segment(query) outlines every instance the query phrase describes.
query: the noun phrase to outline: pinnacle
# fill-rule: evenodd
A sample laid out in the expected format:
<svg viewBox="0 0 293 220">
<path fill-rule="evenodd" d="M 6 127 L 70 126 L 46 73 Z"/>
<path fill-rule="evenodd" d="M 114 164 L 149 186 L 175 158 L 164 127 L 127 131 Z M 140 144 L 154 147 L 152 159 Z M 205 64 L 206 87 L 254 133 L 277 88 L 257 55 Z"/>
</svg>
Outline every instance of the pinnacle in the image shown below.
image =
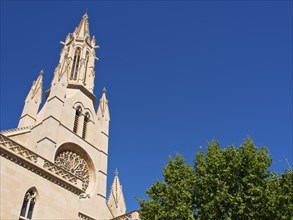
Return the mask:
<svg viewBox="0 0 293 220">
<path fill-rule="evenodd" d="M 43 76 L 44 72 L 44 70 L 42 68 L 39 74 L 39 75 Z"/>
<path fill-rule="evenodd" d="M 89 36 L 90 36 L 89 26 L 88 21 L 88 16 L 87 11 L 83 16 L 78 26 L 75 30 L 74 32 L 77 38 L 83 38 Z"/>
<path fill-rule="evenodd" d="M 102 93 L 106 93 L 106 88 L 104 87 L 103 86 Z"/>
<path fill-rule="evenodd" d="M 88 18 L 87 9 L 85 13 L 83 16 L 83 18 Z"/>
</svg>

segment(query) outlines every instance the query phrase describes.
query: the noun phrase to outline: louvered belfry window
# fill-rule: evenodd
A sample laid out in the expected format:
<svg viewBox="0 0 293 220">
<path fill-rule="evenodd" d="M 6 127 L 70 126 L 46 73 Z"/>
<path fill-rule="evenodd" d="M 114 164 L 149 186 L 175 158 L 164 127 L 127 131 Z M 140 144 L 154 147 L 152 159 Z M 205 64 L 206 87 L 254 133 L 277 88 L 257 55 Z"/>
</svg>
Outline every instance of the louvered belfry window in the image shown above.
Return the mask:
<svg viewBox="0 0 293 220">
<path fill-rule="evenodd" d="M 76 48 L 74 57 L 73 62 L 72 68 L 71 72 L 70 79 L 76 80 L 77 79 L 77 75 L 80 59 L 81 50 L 78 46 L 78 48 Z"/>
<path fill-rule="evenodd" d="M 84 119 L 83 129 L 82 138 L 85 139 L 86 137 L 87 127 L 89 120 L 89 115 L 90 114 L 86 113 Z"/>
<path fill-rule="evenodd" d="M 79 107 L 77 107 L 75 115 L 74 123 L 73 132 L 76 133 L 77 133 L 79 122 L 79 118 L 81 114 L 81 108 Z"/>
</svg>

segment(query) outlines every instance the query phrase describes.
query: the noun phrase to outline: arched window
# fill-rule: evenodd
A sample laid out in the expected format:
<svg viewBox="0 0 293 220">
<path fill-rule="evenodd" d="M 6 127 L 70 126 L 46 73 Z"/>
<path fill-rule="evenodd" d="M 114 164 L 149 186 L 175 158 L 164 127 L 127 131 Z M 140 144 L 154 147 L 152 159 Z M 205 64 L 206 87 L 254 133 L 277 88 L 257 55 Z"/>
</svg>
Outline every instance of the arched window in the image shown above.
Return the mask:
<svg viewBox="0 0 293 220">
<path fill-rule="evenodd" d="M 81 107 L 77 107 L 76 110 L 74 123 L 73 132 L 76 133 L 77 133 L 78 127 L 79 118 L 81 114 Z"/>
<path fill-rule="evenodd" d="M 24 197 L 24 198 L 21 210 L 19 219 L 22 220 L 31 220 L 32 218 L 34 207 L 35 206 L 37 193 L 35 189 L 29 189 L 26 193 Z"/>
<path fill-rule="evenodd" d="M 71 73 L 70 78 L 76 80 L 77 76 L 77 73 L 79 65 L 81 50 L 79 47 L 77 48 L 76 48 L 74 57 L 73 62 Z"/>
<path fill-rule="evenodd" d="M 85 85 L 86 80 L 86 76 L 88 67 L 89 57 L 89 53 L 87 50 L 86 54 L 85 63 L 85 70 L 83 82 Z"/>
<path fill-rule="evenodd" d="M 90 118 L 89 113 L 86 113 L 84 117 L 84 122 L 83 127 L 82 138 L 84 138 L 85 140 L 87 129 L 87 125 L 89 121 Z"/>
</svg>

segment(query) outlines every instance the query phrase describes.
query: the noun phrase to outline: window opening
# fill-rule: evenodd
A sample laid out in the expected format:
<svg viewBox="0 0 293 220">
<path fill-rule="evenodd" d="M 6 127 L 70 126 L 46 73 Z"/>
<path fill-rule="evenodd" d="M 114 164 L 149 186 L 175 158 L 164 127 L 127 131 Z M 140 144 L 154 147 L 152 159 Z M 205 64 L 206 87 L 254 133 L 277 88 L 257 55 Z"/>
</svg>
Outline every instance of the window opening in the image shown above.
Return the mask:
<svg viewBox="0 0 293 220">
<path fill-rule="evenodd" d="M 81 109 L 79 106 L 76 110 L 74 123 L 73 132 L 76 133 L 77 133 L 78 126 L 79 118 L 81 114 Z"/>
<path fill-rule="evenodd" d="M 87 125 L 89 121 L 89 115 L 90 114 L 86 113 L 84 119 L 83 129 L 82 138 L 85 139 L 87 130 Z"/>
<path fill-rule="evenodd" d="M 37 194 L 35 190 L 33 189 L 31 189 L 26 192 L 23 202 L 19 219 L 21 220 L 25 219 L 26 220 L 31 220 L 32 218 L 34 207 L 36 200 L 36 194 Z"/>
<path fill-rule="evenodd" d="M 75 52 L 74 59 L 73 58 L 73 63 L 72 67 L 71 76 L 70 78 L 74 79 L 75 81 L 77 77 L 78 66 L 79 68 L 80 55 L 81 51 L 80 48 L 77 48 Z"/>
</svg>

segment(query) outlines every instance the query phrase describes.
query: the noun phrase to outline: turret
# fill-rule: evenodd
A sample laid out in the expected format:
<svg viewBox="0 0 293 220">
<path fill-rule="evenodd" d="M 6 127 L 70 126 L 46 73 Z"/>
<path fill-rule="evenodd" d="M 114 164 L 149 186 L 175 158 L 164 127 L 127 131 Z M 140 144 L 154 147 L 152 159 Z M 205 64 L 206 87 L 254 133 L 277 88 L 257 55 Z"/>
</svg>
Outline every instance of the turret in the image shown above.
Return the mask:
<svg viewBox="0 0 293 220">
<path fill-rule="evenodd" d="M 102 91 L 102 96 L 100 100 L 97 112 L 97 116 L 100 123 L 100 127 L 102 132 L 103 133 L 107 135 L 108 135 L 109 131 L 109 127 L 110 115 L 109 110 L 108 101 L 106 97 L 106 90 L 104 87 Z"/>
<path fill-rule="evenodd" d="M 40 105 L 42 101 L 42 85 L 43 71 L 42 69 L 36 81 L 34 81 L 32 86 L 25 100 L 24 108 L 23 109 L 18 126 L 18 128 L 22 127 L 31 126 L 35 124 L 38 111 Z"/>
<path fill-rule="evenodd" d="M 122 215 L 126 213 L 126 207 L 123 193 L 122 188 L 122 186 L 118 177 L 118 171 L 116 168 L 114 180 L 112 185 L 109 197 L 107 204 L 112 213 L 113 216 L 116 217 Z"/>
</svg>

